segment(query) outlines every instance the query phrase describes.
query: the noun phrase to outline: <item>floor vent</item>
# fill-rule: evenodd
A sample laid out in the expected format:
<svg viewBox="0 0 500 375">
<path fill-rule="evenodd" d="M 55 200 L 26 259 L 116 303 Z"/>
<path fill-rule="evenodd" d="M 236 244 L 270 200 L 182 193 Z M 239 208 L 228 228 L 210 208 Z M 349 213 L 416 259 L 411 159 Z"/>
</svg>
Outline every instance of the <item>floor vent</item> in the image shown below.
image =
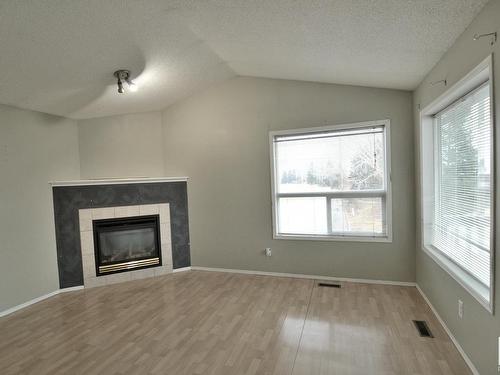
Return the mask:
<svg viewBox="0 0 500 375">
<path fill-rule="evenodd" d="M 321 282 L 317 284 L 319 285 L 317 286 L 322 287 L 339 288 L 341 288 L 341 284 L 331 283 L 323 283 Z"/>
<path fill-rule="evenodd" d="M 432 338 L 434 337 L 431 332 L 426 322 L 427 321 L 413 320 L 413 322 L 421 337 L 427 337 Z"/>
</svg>

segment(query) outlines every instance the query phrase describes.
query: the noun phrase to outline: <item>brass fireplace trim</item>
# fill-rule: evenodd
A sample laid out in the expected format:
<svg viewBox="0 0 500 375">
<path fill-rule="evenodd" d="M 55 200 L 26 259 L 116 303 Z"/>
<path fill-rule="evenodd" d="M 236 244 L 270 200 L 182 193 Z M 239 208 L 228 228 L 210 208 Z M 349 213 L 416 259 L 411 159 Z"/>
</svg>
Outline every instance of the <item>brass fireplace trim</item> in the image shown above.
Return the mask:
<svg viewBox="0 0 500 375">
<path fill-rule="evenodd" d="M 102 266 L 99 266 L 99 273 L 104 274 L 102 273 L 114 272 L 122 270 L 127 270 L 142 267 L 156 265 L 160 265 L 160 260 L 158 256 L 154 258 L 150 258 L 142 260 L 132 261 L 115 264 Z"/>
</svg>

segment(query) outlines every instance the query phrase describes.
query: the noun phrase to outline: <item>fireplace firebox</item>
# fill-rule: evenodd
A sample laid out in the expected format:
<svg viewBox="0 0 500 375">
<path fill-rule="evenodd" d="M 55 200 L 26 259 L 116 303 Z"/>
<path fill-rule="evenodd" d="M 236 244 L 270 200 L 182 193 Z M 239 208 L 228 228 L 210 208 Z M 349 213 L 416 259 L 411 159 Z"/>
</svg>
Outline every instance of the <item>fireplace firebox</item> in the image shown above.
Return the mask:
<svg viewBox="0 0 500 375">
<path fill-rule="evenodd" d="M 161 265 L 160 232 L 160 226 L 159 215 L 93 220 L 94 244 L 97 276 L 127 271 L 135 269 L 154 267 Z"/>
</svg>

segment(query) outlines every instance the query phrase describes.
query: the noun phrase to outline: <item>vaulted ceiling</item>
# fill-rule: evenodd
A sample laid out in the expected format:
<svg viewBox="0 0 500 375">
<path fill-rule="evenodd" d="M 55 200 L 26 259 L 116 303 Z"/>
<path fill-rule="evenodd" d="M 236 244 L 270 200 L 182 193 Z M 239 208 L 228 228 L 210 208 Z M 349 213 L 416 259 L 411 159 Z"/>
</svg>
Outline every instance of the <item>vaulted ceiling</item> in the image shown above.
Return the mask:
<svg viewBox="0 0 500 375">
<path fill-rule="evenodd" d="M 416 86 L 478 13 L 487 0 L 243 0 L 105 0 L 8 0 L 0 2 L 0 103 L 75 118 L 85 118 L 162 109 L 200 89 L 237 75 L 336 83 L 410 90 Z M 136 93 L 118 95 L 112 73 L 119 68 L 130 69 L 141 89 Z"/>
</svg>

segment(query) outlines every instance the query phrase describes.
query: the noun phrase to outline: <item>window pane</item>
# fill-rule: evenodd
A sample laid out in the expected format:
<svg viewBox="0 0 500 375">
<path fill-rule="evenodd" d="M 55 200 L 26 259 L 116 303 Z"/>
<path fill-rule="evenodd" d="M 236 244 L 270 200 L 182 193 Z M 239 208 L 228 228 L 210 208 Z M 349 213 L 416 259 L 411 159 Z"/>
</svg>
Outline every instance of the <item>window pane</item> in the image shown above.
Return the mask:
<svg viewBox="0 0 500 375">
<path fill-rule="evenodd" d="M 431 244 L 486 286 L 490 285 L 490 266 L 491 190 L 491 169 L 490 165 L 492 136 L 490 116 L 489 84 L 484 86 L 443 111 L 436 116 L 436 127 L 437 141 L 436 170 L 437 174 L 436 195 L 437 202 L 432 232 Z"/>
<path fill-rule="evenodd" d="M 322 197 L 295 197 L 291 198 L 280 198 L 278 203 L 279 233 L 286 234 L 327 234 L 326 198 Z"/>
<path fill-rule="evenodd" d="M 333 234 L 342 235 L 349 235 L 354 236 L 358 235 L 381 236 L 386 234 L 383 213 L 383 200 L 380 196 L 373 198 L 353 198 L 331 199 L 331 214 L 332 230 Z"/>
<path fill-rule="evenodd" d="M 285 136 L 275 139 L 275 144 L 278 193 L 311 192 L 350 191 L 384 189 L 385 157 L 383 127 L 369 128 Z"/>
</svg>

